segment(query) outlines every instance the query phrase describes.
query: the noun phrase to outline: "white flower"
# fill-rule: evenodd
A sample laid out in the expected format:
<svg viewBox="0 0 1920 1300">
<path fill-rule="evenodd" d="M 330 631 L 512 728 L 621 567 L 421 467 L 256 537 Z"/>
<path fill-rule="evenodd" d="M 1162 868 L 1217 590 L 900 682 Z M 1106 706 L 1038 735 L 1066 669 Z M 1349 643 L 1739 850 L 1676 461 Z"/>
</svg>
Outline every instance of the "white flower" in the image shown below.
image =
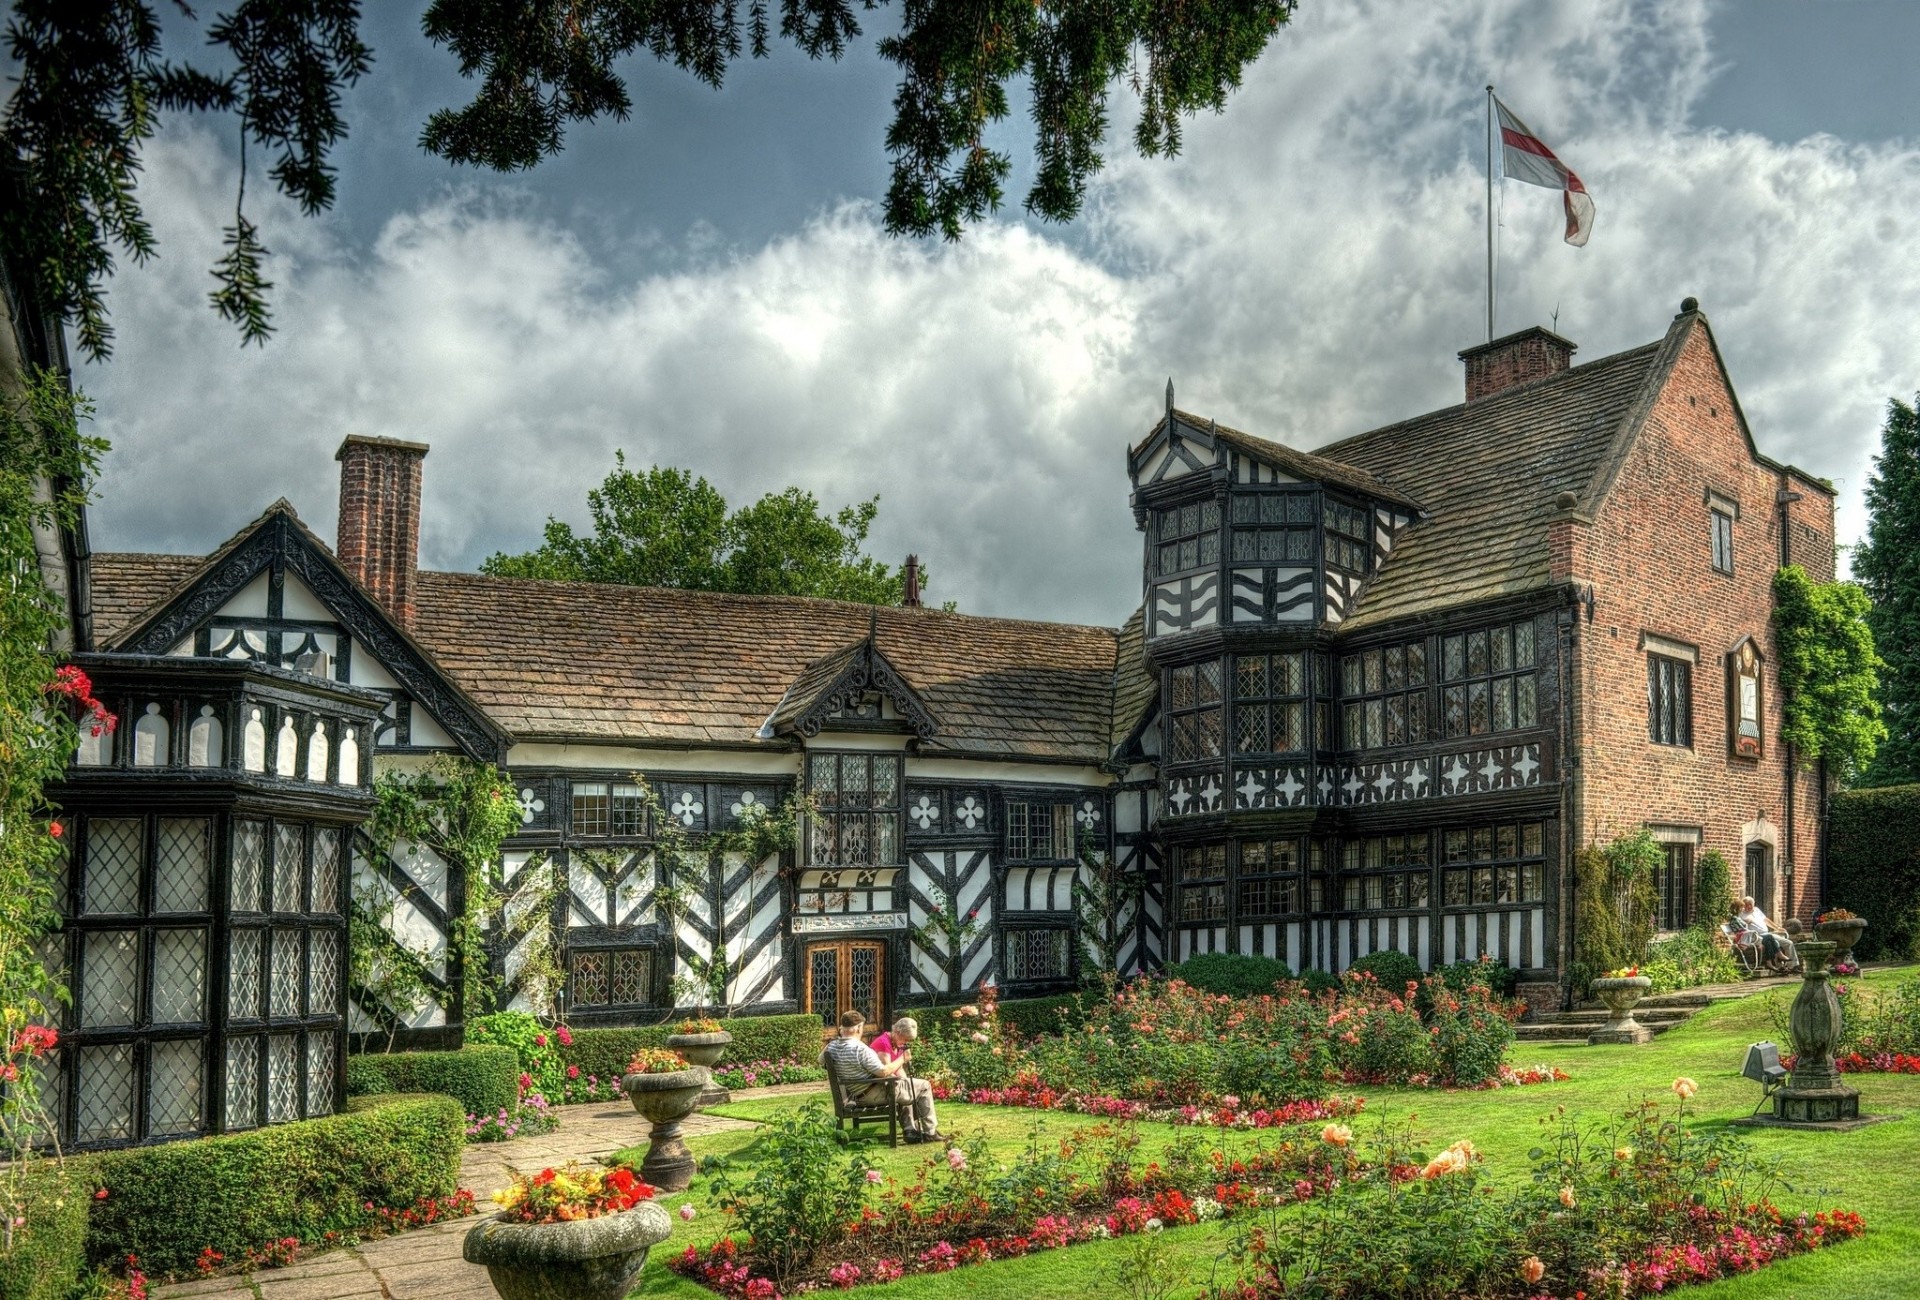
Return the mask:
<svg viewBox="0 0 1920 1300">
<path fill-rule="evenodd" d="M 1086 1236 L 1099 1239 L 1106 1239 L 1110 1237 L 1110 1231 L 1104 1223 L 1089 1225 Z"/>
<path fill-rule="evenodd" d="M 1223 1210 L 1219 1201 L 1202 1196 L 1194 1199 L 1193 1206 L 1197 1219 L 1205 1221 L 1221 1217 Z"/>
<path fill-rule="evenodd" d="M 1165 1227 L 1161 1219 L 1154 1217 L 1147 1220 L 1144 1226 L 1145 1230 L 1149 1233 L 1158 1233 Z"/>
</svg>

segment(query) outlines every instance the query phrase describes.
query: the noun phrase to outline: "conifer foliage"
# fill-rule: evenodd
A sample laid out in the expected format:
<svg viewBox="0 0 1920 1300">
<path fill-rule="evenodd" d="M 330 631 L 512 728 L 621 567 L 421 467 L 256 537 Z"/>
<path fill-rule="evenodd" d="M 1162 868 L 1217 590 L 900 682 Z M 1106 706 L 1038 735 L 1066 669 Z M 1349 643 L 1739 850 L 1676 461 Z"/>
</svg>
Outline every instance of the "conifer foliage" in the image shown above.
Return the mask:
<svg viewBox="0 0 1920 1300">
<path fill-rule="evenodd" d="M 1888 734 L 1861 784 L 1879 786 L 1920 783 L 1920 400 L 1913 405 L 1897 400 L 1890 401 L 1880 451 L 1866 490 L 1869 517 L 1865 540 L 1854 550 L 1852 571 L 1873 603 L 1868 619 L 1881 660 L 1880 683 Z"/>
</svg>

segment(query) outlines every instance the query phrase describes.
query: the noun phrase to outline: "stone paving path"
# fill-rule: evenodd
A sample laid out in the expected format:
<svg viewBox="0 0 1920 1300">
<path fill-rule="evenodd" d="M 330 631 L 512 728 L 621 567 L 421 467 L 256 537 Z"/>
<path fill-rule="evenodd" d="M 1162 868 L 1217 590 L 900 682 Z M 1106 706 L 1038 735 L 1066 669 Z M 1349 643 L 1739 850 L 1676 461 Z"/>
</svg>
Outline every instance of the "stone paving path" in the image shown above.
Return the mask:
<svg viewBox="0 0 1920 1300">
<path fill-rule="evenodd" d="M 494 1294 L 484 1269 L 462 1259 L 462 1239 L 477 1220 L 467 1217 L 305 1258 L 289 1267 L 185 1282 L 153 1289 L 156 1300 L 183 1300 L 187 1297 L 264 1300 L 491 1300 Z M 647 1124 L 624 1101 L 560 1107 L 561 1125 L 552 1132 L 497 1143 L 468 1145 L 462 1156 L 460 1183 L 482 1201 L 506 1182 L 509 1169 L 534 1170 L 572 1160 L 590 1161 L 645 1140 Z M 749 1121 L 696 1113 L 682 1125 L 687 1137 L 756 1127 Z M 738 1099 L 825 1092 L 823 1084 L 796 1084 L 735 1092 Z"/>
</svg>

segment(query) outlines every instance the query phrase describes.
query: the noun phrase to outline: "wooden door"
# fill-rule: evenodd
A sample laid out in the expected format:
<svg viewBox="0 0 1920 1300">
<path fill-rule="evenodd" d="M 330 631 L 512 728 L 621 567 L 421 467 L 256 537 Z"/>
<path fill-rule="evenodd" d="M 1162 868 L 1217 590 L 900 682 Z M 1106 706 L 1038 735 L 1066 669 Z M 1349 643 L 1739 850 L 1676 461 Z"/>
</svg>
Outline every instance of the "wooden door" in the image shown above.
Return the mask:
<svg viewBox="0 0 1920 1300">
<path fill-rule="evenodd" d="M 818 1016 L 826 1029 L 836 1029 L 840 1015 L 851 1008 L 861 1011 L 871 1034 L 881 1029 L 885 1005 L 886 943 L 880 940 L 844 940 L 809 945 L 803 954 L 806 1012 Z"/>
</svg>

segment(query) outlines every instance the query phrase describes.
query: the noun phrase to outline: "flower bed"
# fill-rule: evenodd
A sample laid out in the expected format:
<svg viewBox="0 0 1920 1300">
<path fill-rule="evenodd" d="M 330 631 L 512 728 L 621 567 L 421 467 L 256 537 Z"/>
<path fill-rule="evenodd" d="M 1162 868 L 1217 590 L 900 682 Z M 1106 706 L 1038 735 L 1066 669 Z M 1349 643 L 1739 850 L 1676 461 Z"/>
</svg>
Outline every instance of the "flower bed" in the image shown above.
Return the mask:
<svg viewBox="0 0 1920 1300">
<path fill-rule="evenodd" d="M 1853 1052 L 1835 1059 L 1838 1069 L 1844 1073 L 1875 1073 L 1920 1074 L 1920 1056 L 1893 1052 L 1876 1052 L 1869 1054 Z"/>
<path fill-rule="evenodd" d="M 1226 1095 L 1244 1099 L 1232 1109 L 1277 1109 L 1290 1103 L 1323 1098 L 1335 1086 L 1388 1085 L 1488 1088 L 1565 1079 L 1546 1067 L 1516 1070 L 1506 1060 L 1522 1004 L 1498 997 L 1487 984 L 1468 979 L 1460 988 L 1437 976 L 1407 984 L 1396 993 L 1363 972 L 1347 976 L 1337 990 L 1314 994 L 1301 985 L 1284 985 L 1273 995 L 1243 998 L 1206 993 L 1178 980 L 1143 979 L 1081 1007 L 1073 1025 L 1059 1033 L 1022 1039 L 1001 1022 L 990 986 L 977 1004 L 958 1008 L 930 1027 L 925 1045 L 916 1052 L 925 1076 L 957 1097 L 1032 1088 L 1020 1080 L 1042 1080 L 1058 1096 L 1142 1103 L 1156 1113 L 1193 1106 L 1216 1110 Z"/>
<path fill-rule="evenodd" d="M 736 1182 L 725 1165 L 710 1170 L 722 1202 L 743 1230 L 702 1251 L 690 1246 L 671 1266 L 723 1295 L 751 1300 L 775 1300 L 784 1294 L 889 1281 L 912 1274 L 936 1273 L 1074 1244 L 1249 1214 L 1266 1205 L 1311 1200 L 1362 1170 L 1348 1126 L 1328 1123 L 1318 1135 L 1303 1126 L 1287 1141 L 1264 1135 L 1243 1146 L 1205 1148 L 1197 1135 L 1151 1162 L 1138 1160 L 1139 1134 L 1130 1123 L 1103 1122 L 1075 1130 L 1062 1142 L 1033 1141 L 1011 1167 L 996 1163 L 982 1136 L 927 1157 L 906 1183 L 867 1168 L 857 1154 L 849 1158 L 832 1140 L 831 1120 L 816 1106 L 772 1125 L 767 1157 L 750 1181 Z"/>
<path fill-rule="evenodd" d="M 1237 1096 L 1224 1096 L 1213 1106 L 1154 1107 L 1146 1103 L 1109 1096 L 1057 1093 L 1029 1075 L 1024 1075 L 1002 1089 L 980 1088 L 961 1093 L 944 1084 L 933 1085 L 936 1100 L 961 1100 L 971 1104 L 1060 1111 L 1113 1119 L 1243 1129 L 1265 1129 L 1358 1115 L 1366 1103 L 1359 1097 L 1294 1101 L 1275 1107 L 1245 1107 Z"/>
</svg>

